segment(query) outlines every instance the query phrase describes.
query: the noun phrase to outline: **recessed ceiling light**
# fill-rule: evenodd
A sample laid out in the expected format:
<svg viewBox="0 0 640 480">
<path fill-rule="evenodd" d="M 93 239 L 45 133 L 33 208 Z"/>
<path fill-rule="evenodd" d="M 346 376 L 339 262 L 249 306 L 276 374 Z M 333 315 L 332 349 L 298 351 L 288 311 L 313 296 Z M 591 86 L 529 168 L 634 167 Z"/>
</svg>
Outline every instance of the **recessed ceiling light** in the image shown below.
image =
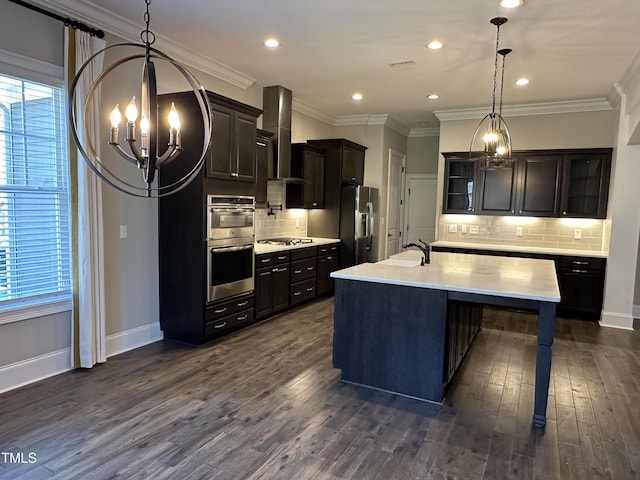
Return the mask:
<svg viewBox="0 0 640 480">
<path fill-rule="evenodd" d="M 430 100 L 435 100 L 440 98 L 438 94 L 431 94 L 426 97 Z"/>
<path fill-rule="evenodd" d="M 274 38 L 270 38 L 264 41 L 264 45 L 270 48 L 276 48 L 280 46 L 280 42 L 276 39 Z"/>
<path fill-rule="evenodd" d="M 363 99 L 363 95 L 359 93 L 355 93 L 352 95 L 352 99 L 358 101 L 359 101 Z"/>
<path fill-rule="evenodd" d="M 515 85 L 523 86 L 529 84 L 529 79 L 523 77 L 523 78 L 518 79 L 515 83 L 517 84 Z"/>
<path fill-rule="evenodd" d="M 426 45 L 428 46 L 426 47 L 433 50 L 437 50 L 443 48 L 444 44 L 442 42 L 435 40 Z"/>
<path fill-rule="evenodd" d="M 523 4 L 525 0 L 501 0 L 500 5 L 501 6 L 505 8 L 515 8 Z"/>
<path fill-rule="evenodd" d="M 424 126 L 428 126 L 429 124 L 429 122 L 427 121 L 419 121 L 418 120 L 417 125 Z"/>
</svg>

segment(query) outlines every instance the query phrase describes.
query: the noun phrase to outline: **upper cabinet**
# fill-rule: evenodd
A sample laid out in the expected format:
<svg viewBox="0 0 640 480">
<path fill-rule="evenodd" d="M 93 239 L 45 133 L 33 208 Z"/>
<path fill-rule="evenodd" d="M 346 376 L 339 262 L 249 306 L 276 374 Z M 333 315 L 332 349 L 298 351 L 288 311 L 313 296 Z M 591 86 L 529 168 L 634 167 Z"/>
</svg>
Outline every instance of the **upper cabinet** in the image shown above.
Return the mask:
<svg viewBox="0 0 640 480">
<path fill-rule="evenodd" d="M 463 213 L 470 214 L 475 213 L 475 200 L 476 176 L 476 162 L 469 160 L 467 156 L 461 158 L 457 158 L 448 154 L 444 154 L 445 158 L 445 177 L 443 207 L 443 213 Z"/>
<path fill-rule="evenodd" d="M 343 153 L 342 162 L 342 183 L 358 185 L 363 185 L 365 150 L 359 146 L 355 147 L 345 143 L 342 148 Z"/>
<path fill-rule="evenodd" d="M 469 165 L 474 163 L 466 158 L 464 153 L 445 153 L 445 176 L 443 206 L 443 213 L 476 213 L 482 215 L 514 215 L 544 217 L 564 217 L 605 218 L 611 160 L 611 149 L 582 149 L 578 150 L 546 150 L 514 152 L 514 168 L 502 168 L 490 170 L 474 169 Z M 468 192 L 465 200 L 465 184 Z"/>
<path fill-rule="evenodd" d="M 559 207 L 560 181 L 562 156 L 543 153 L 514 153 L 514 168 L 502 168 L 490 170 L 480 170 L 479 192 L 479 204 L 478 213 L 484 215 L 515 215 L 549 217 L 557 216 Z"/>
<path fill-rule="evenodd" d="M 324 207 L 324 165 L 325 159 L 323 150 L 312 147 L 306 144 L 293 144 L 291 151 L 291 173 L 292 177 L 302 178 L 306 183 L 287 184 L 286 189 L 286 202 L 287 208 L 305 208 L 307 209 Z"/>
<path fill-rule="evenodd" d="M 261 110 L 226 99 L 210 93 L 209 98 L 213 112 L 213 120 L 212 145 L 209 158 L 206 167 L 206 176 L 223 180 L 230 180 L 255 183 L 256 141 L 256 131 L 257 117 L 261 114 Z"/>
<path fill-rule="evenodd" d="M 563 181 L 560 210 L 563 217 L 573 217 L 606 218 L 606 214 L 612 153 L 611 149 L 602 149 L 595 151 L 566 155 L 564 160 Z"/>
</svg>

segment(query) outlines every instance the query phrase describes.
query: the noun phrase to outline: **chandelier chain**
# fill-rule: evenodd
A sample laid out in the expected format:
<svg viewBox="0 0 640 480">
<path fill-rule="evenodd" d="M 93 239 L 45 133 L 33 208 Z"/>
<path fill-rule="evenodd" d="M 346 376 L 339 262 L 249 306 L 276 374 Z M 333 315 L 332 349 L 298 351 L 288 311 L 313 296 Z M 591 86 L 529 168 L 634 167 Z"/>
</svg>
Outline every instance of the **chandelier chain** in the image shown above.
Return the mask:
<svg viewBox="0 0 640 480">
<path fill-rule="evenodd" d="M 497 86 L 498 57 L 500 26 L 498 23 L 497 27 L 495 55 L 494 68 L 493 81 L 492 104 L 492 113 L 495 113 L 496 90 Z"/>
<path fill-rule="evenodd" d="M 145 0 L 146 6 L 146 10 L 144 15 L 145 29 L 140 33 L 140 37 L 143 43 L 149 48 L 155 41 L 155 34 L 151 31 L 149 27 L 150 23 L 150 11 L 149 13 L 150 0 Z"/>
</svg>

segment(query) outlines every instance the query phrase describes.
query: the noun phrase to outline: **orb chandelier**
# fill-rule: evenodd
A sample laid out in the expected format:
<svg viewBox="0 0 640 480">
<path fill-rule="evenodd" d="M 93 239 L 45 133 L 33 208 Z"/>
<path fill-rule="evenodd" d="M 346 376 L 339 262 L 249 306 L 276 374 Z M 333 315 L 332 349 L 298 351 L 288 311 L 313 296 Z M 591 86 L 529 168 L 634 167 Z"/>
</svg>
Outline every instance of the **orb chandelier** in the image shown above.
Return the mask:
<svg viewBox="0 0 640 480">
<path fill-rule="evenodd" d="M 481 120 L 473 134 L 470 147 L 469 157 L 480 162 L 480 167 L 484 169 L 491 169 L 513 167 L 511 139 L 507 125 L 502 115 L 503 95 L 505 63 L 506 56 L 513 50 L 499 48 L 500 26 L 509 20 L 503 17 L 495 17 L 489 21 L 497 28 L 493 81 L 492 102 L 492 111 Z M 498 110 L 496 112 L 496 98 L 498 67 L 498 58 L 502 56 L 502 64 L 500 84 L 500 90 Z"/>
<path fill-rule="evenodd" d="M 211 139 L 212 121 L 211 109 L 205 89 L 185 66 L 152 46 L 156 37 L 149 28 L 150 18 L 149 10 L 150 0 L 145 0 L 146 10 L 144 17 L 145 28 L 140 34 L 141 43 L 121 43 L 108 46 L 92 55 L 78 70 L 70 87 L 68 107 L 72 135 L 79 151 L 91 170 L 107 184 L 124 193 L 138 197 L 154 198 L 166 196 L 177 192 L 188 185 L 198 174 L 203 167 Z M 123 64 L 143 59 L 140 101 L 140 117 L 139 122 L 136 95 L 132 95 L 125 112 L 126 119 L 124 136 L 125 148 L 120 144 L 120 125 L 122 117 L 118 104 L 111 110 L 108 143 L 125 163 L 136 166 L 142 173 L 142 182 L 135 184 L 130 178 L 133 174 L 117 165 L 109 164 L 101 158 L 96 143 L 99 139 L 92 138 L 89 122 L 84 121 L 83 140 L 78 132 L 78 117 L 88 118 L 93 112 L 97 92 L 110 73 Z M 157 171 L 175 160 L 183 150 L 180 119 L 177 106 L 172 104 L 167 119 L 159 119 L 159 104 L 154 60 L 165 62 L 177 70 L 190 86 L 199 108 L 204 132 L 199 159 L 185 158 L 178 175 L 172 172 L 170 181 L 160 185 L 156 178 Z M 108 50 L 125 51 L 122 57 L 103 69 L 88 90 L 84 99 L 77 98 L 78 83 L 94 60 Z M 167 136 L 168 140 L 165 148 L 161 149 L 159 140 Z"/>
</svg>

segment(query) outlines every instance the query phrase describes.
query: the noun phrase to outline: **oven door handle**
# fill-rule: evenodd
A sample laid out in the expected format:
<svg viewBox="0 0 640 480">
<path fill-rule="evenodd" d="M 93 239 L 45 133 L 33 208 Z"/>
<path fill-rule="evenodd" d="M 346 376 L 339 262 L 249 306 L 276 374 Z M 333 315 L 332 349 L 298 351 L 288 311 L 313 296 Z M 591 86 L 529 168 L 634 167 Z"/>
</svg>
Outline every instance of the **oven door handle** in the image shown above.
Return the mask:
<svg viewBox="0 0 640 480">
<path fill-rule="evenodd" d="M 249 245 L 234 246 L 226 247 L 210 247 L 210 251 L 221 252 L 221 253 L 228 252 L 239 251 L 253 249 L 255 245 L 251 244 L 247 244 Z"/>
<path fill-rule="evenodd" d="M 253 208 L 239 208 L 211 207 L 209 212 L 218 212 L 245 213 L 252 213 L 256 210 Z"/>
</svg>

